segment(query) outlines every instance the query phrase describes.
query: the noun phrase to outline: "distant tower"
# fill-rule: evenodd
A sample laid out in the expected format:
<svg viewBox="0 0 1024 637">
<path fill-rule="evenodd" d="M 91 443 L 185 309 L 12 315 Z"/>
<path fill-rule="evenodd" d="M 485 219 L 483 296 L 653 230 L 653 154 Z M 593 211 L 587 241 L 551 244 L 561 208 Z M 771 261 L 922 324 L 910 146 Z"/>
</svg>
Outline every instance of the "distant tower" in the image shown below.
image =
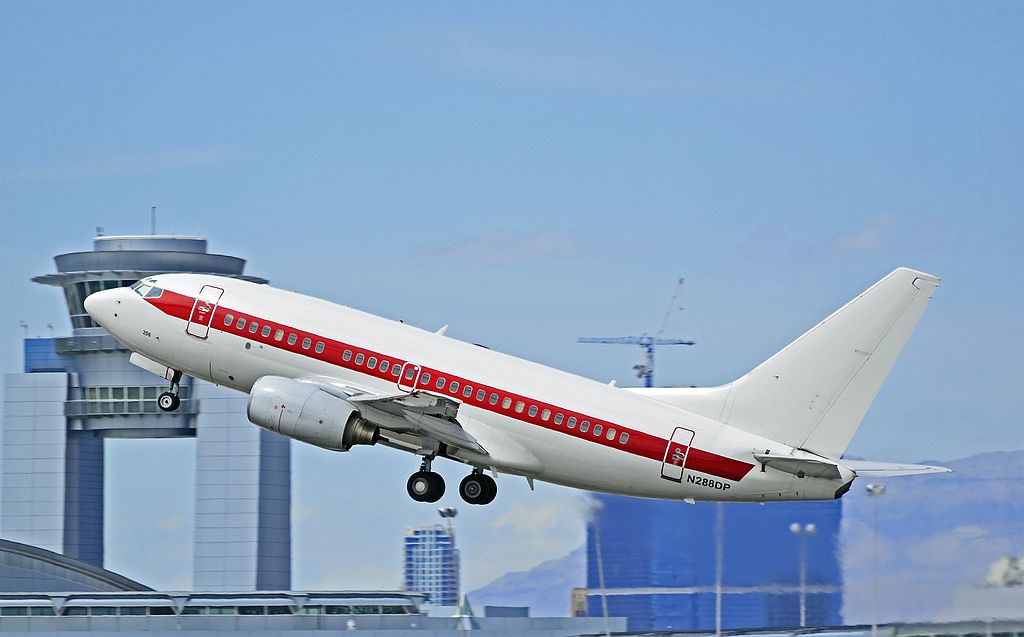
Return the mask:
<svg viewBox="0 0 1024 637">
<path fill-rule="evenodd" d="M 426 603 L 441 606 L 456 606 L 460 603 L 458 597 L 459 585 L 459 553 L 455 546 L 455 536 L 452 528 L 441 525 L 406 528 L 404 543 L 404 591 L 424 593 L 429 596 Z"/>
<path fill-rule="evenodd" d="M 290 459 L 289 440 L 249 424 L 245 415 L 246 397 L 200 380 L 181 385 L 182 406 L 174 413 L 161 412 L 154 401 L 167 382 L 128 363 L 129 351 L 94 322 L 84 310 L 84 298 L 97 291 L 129 285 L 147 276 L 170 272 L 200 272 L 240 278 L 261 283 L 266 280 L 243 275 L 244 259 L 208 253 L 203 238 L 152 235 L 95 237 L 93 251 L 56 255 L 57 273 L 33 278 L 35 282 L 62 287 L 73 327 L 71 337 L 25 339 L 25 372 L 5 375 L 0 504 L 0 536 L 41 547 L 99 566 L 103 566 L 104 440 L 108 438 L 158 438 L 195 437 L 197 459 L 193 588 L 200 590 L 290 589 Z"/>
</svg>

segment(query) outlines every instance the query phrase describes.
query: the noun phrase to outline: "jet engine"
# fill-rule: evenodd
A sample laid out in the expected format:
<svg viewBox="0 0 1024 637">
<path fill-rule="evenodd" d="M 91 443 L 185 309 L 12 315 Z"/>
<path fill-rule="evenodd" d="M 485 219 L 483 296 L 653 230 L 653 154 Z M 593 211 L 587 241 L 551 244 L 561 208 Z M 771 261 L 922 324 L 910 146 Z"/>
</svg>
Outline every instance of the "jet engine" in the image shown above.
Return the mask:
<svg viewBox="0 0 1024 637">
<path fill-rule="evenodd" d="M 251 391 L 247 411 L 248 418 L 252 423 L 269 430 L 304 442 L 334 451 L 347 451 L 351 446 L 359 444 L 374 445 L 379 439 L 379 428 L 363 419 L 356 407 L 347 401 L 324 391 L 317 384 L 298 381 L 277 376 L 264 376 L 257 380 Z"/>
</svg>

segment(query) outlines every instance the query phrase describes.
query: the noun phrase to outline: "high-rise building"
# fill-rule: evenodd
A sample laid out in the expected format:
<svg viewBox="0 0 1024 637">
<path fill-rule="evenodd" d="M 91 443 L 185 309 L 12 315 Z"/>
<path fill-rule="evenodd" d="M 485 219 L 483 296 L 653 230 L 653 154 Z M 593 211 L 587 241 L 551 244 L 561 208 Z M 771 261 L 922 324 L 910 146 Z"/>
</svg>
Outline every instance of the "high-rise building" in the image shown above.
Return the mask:
<svg viewBox="0 0 1024 637">
<path fill-rule="evenodd" d="M 459 602 L 459 554 L 455 544 L 455 535 L 451 527 L 440 525 L 407 528 L 405 532 L 404 545 L 404 590 L 428 595 L 426 603 L 441 606 L 457 606 Z"/>
<path fill-rule="evenodd" d="M 243 275 L 243 258 L 207 253 L 204 238 L 162 236 L 103 236 L 95 238 L 93 250 L 55 256 L 57 272 L 32 279 L 37 282 L 62 288 L 70 316 L 72 336 L 26 339 L 24 373 L 6 374 L 0 473 L 0 536 L 53 551 L 101 567 L 104 560 L 104 441 L 109 438 L 196 438 L 195 522 L 193 588 L 210 591 L 290 588 L 290 440 L 249 424 L 246 416 L 246 396 L 202 381 L 183 379 L 180 408 L 174 412 L 159 411 L 155 398 L 167 388 L 167 382 L 129 363 L 129 351 L 94 322 L 84 310 L 84 299 L 93 292 L 132 284 L 143 277 L 168 272 L 195 272 L 231 276 L 258 282 L 265 280 Z M 169 486 L 190 490 L 191 484 Z"/>
<path fill-rule="evenodd" d="M 699 503 L 691 505 L 682 502 L 649 500 L 598 494 L 598 503 L 587 529 L 587 588 L 589 616 L 600 616 L 603 612 L 601 594 L 604 590 L 609 616 L 627 617 L 629 630 L 714 630 L 716 622 L 716 599 L 719 546 L 721 553 L 721 615 L 723 628 L 800 627 L 801 603 L 803 597 L 807 627 L 841 624 L 842 580 L 838 537 L 841 519 L 840 501 L 770 503 L 763 506 L 752 503 Z M 716 541 L 721 511 L 721 544 Z"/>
</svg>

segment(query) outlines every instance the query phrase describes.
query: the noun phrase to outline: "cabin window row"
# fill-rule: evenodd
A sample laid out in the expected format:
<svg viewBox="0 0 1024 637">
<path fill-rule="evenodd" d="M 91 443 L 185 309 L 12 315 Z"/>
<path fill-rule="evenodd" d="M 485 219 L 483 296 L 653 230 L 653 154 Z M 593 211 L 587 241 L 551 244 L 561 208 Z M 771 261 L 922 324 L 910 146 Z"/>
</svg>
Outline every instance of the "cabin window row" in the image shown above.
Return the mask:
<svg viewBox="0 0 1024 637">
<path fill-rule="evenodd" d="M 542 421 L 547 422 L 552 419 L 552 411 L 546 408 L 542 410 L 536 405 L 531 404 L 527 407 L 526 402 L 521 400 L 515 401 L 509 396 L 502 397 L 496 392 L 489 393 L 485 390 L 481 389 L 476 392 L 476 402 L 485 402 L 493 406 L 497 406 L 500 400 L 501 408 L 507 410 L 514 407 L 514 412 L 520 414 L 525 411 L 529 417 L 534 418 L 539 414 Z M 627 432 L 618 432 L 613 428 L 609 428 L 605 431 L 604 426 L 600 424 L 594 424 L 592 432 L 592 436 L 599 437 L 603 436 L 609 441 L 615 441 L 617 433 L 619 444 L 628 444 L 629 436 Z M 586 433 L 591 430 L 591 423 L 584 419 L 579 425 L 579 431 Z M 420 385 L 429 386 L 431 377 L 429 373 L 425 372 L 420 376 Z M 439 377 L 434 384 L 436 389 L 443 390 L 447 383 L 445 377 Z M 457 394 L 460 385 L 458 381 L 453 380 L 448 387 L 448 391 L 453 394 Z M 462 393 L 464 398 L 471 398 L 473 394 L 473 387 L 466 384 Z M 566 417 L 561 413 L 556 413 L 554 417 L 554 423 L 561 426 Z M 569 429 L 575 429 L 578 421 L 574 416 L 569 418 L 566 424 Z M 406 380 L 412 380 L 415 375 L 415 370 L 410 368 L 406 374 Z"/>
<path fill-rule="evenodd" d="M 283 341 L 286 333 L 284 329 L 276 329 L 276 332 L 270 325 L 264 325 L 261 330 L 258 321 L 248 321 L 243 317 L 238 317 L 236 321 L 234 316 L 230 313 L 225 315 L 223 322 L 224 326 L 230 327 L 234 324 L 235 329 L 240 332 L 244 332 L 248 324 L 248 332 L 255 335 L 259 332 L 263 338 L 269 338 L 273 330 L 275 341 Z M 294 346 L 298 341 L 298 335 L 294 333 L 289 333 L 287 339 L 287 345 Z M 312 338 L 304 337 L 301 343 L 302 349 L 309 350 L 313 344 Z M 325 349 L 325 343 L 318 341 L 314 349 L 318 353 L 323 353 Z"/>
<path fill-rule="evenodd" d="M 514 407 L 515 413 L 521 414 L 525 411 L 532 419 L 539 415 L 542 421 L 547 422 L 552 419 L 552 410 L 531 404 L 527 406 L 526 402 L 521 400 L 515 401 L 509 396 L 502 397 L 496 392 L 489 393 L 483 389 L 478 389 L 475 397 L 477 402 L 486 402 L 494 407 L 501 401 L 501 408 L 507 410 Z M 378 369 L 382 374 L 391 370 L 391 375 L 397 378 L 401 375 L 401 369 L 398 363 L 393 364 L 386 359 L 378 361 L 377 357 L 354 352 L 349 349 L 343 351 L 342 360 L 347 363 L 351 362 L 360 367 L 364 366 L 371 370 Z M 592 436 L 599 438 L 603 436 L 607 441 L 615 441 L 618 434 L 618 442 L 624 445 L 628 443 L 629 437 L 628 432 L 618 432 L 613 428 L 605 429 L 602 424 L 593 424 Z M 555 425 L 561 426 L 565 422 L 567 429 L 576 429 L 578 424 L 580 433 L 591 433 L 591 423 L 587 420 L 578 421 L 575 416 L 570 416 L 567 421 L 563 413 L 555 413 L 553 419 Z M 444 391 L 446 387 L 449 393 L 458 395 L 461 384 L 453 379 L 450 383 L 443 377 L 438 377 L 433 384 L 436 389 Z M 429 387 L 432 376 L 429 372 L 422 372 L 418 380 L 420 386 Z M 409 366 L 405 369 L 404 380 L 409 381 L 416 379 L 417 368 Z M 473 387 L 468 384 L 461 388 L 463 397 L 469 400 L 473 395 Z"/>
</svg>

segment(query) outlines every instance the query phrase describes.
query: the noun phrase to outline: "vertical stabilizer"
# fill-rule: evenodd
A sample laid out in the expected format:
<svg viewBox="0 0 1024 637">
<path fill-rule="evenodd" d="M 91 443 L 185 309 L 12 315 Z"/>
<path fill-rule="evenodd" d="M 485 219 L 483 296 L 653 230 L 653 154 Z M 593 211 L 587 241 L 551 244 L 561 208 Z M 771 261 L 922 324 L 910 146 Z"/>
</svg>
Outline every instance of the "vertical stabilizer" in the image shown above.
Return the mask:
<svg viewBox="0 0 1024 637">
<path fill-rule="evenodd" d="M 837 458 L 844 452 L 938 285 L 938 277 L 906 268 L 898 268 L 742 378 L 722 387 L 686 390 L 657 390 L 641 393 L 714 418 L 733 426 L 822 455 Z"/>
</svg>

